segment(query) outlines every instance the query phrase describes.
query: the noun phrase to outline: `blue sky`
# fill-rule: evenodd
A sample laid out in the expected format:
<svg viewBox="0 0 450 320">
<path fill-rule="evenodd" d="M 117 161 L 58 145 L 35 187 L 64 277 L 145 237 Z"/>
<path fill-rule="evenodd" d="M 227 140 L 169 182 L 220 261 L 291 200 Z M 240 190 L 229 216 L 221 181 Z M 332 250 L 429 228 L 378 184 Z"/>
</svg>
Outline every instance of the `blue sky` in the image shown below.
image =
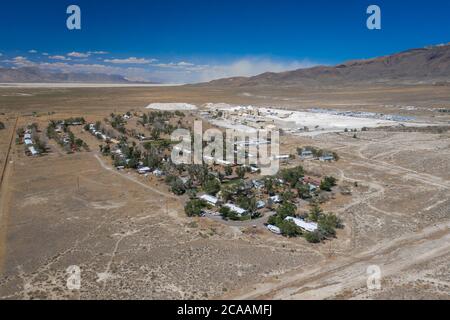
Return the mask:
<svg viewBox="0 0 450 320">
<path fill-rule="evenodd" d="M 226 0 L 131 0 L 127 1 L 111 0 L 51 0 L 29 1 L 17 0 L 1 2 L 0 14 L 0 65 L 10 67 L 32 65 L 56 71 L 70 71 L 116 73 L 132 78 L 168 82 L 189 82 L 209 80 L 213 78 L 238 75 L 252 75 L 267 71 L 280 71 L 321 64 L 333 64 L 348 60 L 372 57 L 396 52 L 411 48 L 450 42 L 450 2 L 446 0 L 408 1 L 404 0 L 384 1 L 347 0 L 343 1 L 321 0 L 311 1 L 291 0 Z M 79 5 L 82 13 L 82 31 L 69 31 L 66 27 L 66 8 L 71 4 Z M 369 31 L 366 27 L 366 8 L 373 3 L 379 5 L 382 11 L 382 30 Z"/>
</svg>

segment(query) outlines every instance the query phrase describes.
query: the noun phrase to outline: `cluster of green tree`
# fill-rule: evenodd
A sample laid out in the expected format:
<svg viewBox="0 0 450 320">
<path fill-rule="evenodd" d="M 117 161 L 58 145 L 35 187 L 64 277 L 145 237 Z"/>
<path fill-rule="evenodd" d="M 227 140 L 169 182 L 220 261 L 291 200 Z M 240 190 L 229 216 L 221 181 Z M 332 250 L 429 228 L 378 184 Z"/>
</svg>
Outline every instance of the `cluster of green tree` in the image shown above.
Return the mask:
<svg viewBox="0 0 450 320">
<path fill-rule="evenodd" d="M 170 148 L 173 144 L 177 144 L 179 142 L 174 142 L 168 139 L 162 139 L 154 141 L 149 141 L 144 143 L 143 146 L 146 149 L 150 149 L 153 147 L 157 148 L 162 151 L 165 150 L 170 149 Z"/>
<path fill-rule="evenodd" d="M 84 118 L 71 118 L 63 121 L 59 121 L 51 120 L 48 125 L 46 134 L 49 139 L 53 139 L 62 147 L 68 147 L 69 151 L 75 150 L 76 151 L 80 151 L 82 147 L 86 150 L 90 150 L 88 146 L 82 139 L 76 138 L 74 134 L 71 131 L 69 127 L 70 123 L 85 121 Z M 67 144 L 62 137 L 56 131 L 56 129 L 59 125 L 65 134 L 66 134 L 69 141 Z"/>
<path fill-rule="evenodd" d="M 140 149 L 137 145 L 136 142 L 133 141 L 131 145 L 125 142 L 121 141 L 119 144 L 119 147 L 122 152 L 123 156 L 123 157 L 128 160 L 123 164 L 126 168 L 135 169 L 137 168 L 141 159 L 142 153 Z"/>
<path fill-rule="evenodd" d="M 217 193 L 221 191 L 221 184 L 220 180 L 215 177 L 216 176 L 210 175 L 208 173 L 207 177 L 202 184 L 203 191 L 204 190 L 207 194 L 215 196 Z"/>
<path fill-rule="evenodd" d="M 111 149 L 109 144 L 104 144 L 106 145 L 101 144 L 103 145 L 99 145 L 100 152 L 105 156 L 109 156 L 111 153 Z"/>
<path fill-rule="evenodd" d="M 111 113 L 110 116 L 111 117 L 110 124 L 112 127 L 122 134 L 126 134 L 126 130 L 125 125 L 126 125 L 126 121 L 122 115 L 117 115 L 113 113 Z M 100 130 L 98 129 L 96 128 L 96 130 Z"/>
<path fill-rule="evenodd" d="M 316 222 L 318 225 L 318 230 L 314 232 L 308 232 L 301 229 L 291 221 L 287 221 L 285 217 L 294 217 L 297 209 L 294 204 L 287 202 L 277 208 L 277 214 L 270 217 L 268 221 L 269 224 L 277 226 L 281 231 L 282 235 L 290 237 L 304 236 L 307 241 L 313 243 L 317 243 L 336 235 L 336 229 L 343 227 L 341 219 L 332 213 L 325 214 L 317 203 L 312 204 L 310 211 L 307 216 L 307 219 L 312 222 Z"/>
<path fill-rule="evenodd" d="M 47 125 L 47 129 L 46 133 L 48 138 L 51 139 L 57 139 L 58 135 L 56 131 L 57 122 L 52 120 L 49 123 L 48 127 Z"/>
<path fill-rule="evenodd" d="M 293 188 L 297 185 L 300 179 L 304 177 L 304 170 L 302 166 L 296 166 L 298 167 L 288 169 L 284 169 L 279 173 L 279 177 L 286 183 L 287 183 Z"/>
<path fill-rule="evenodd" d="M 174 175 L 167 175 L 166 178 L 165 182 L 170 186 L 172 192 L 177 195 L 181 195 L 185 194 L 187 190 L 186 187 L 183 182 L 180 178 Z"/>
<path fill-rule="evenodd" d="M 35 136 L 33 142 L 33 146 L 35 147 L 36 151 L 40 153 L 41 154 L 46 153 L 48 149 L 47 148 L 47 143 L 39 138 L 38 136 Z"/>
<path fill-rule="evenodd" d="M 342 220 L 333 213 L 324 213 L 323 211 L 317 203 L 313 203 L 309 212 L 308 217 L 309 220 L 318 223 L 318 230 L 310 235 L 310 239 L 307 238 L 308 241 L 316 243 L 322 241 L 331 237 L 335 237 L 336 233 L 336 229 L 343 228 Z"/>
<path fill-rule="evenodd" d="M 152 145 L 146 145 L 148 144 L 144 145 L 145 150 L 146 150 L 143 157 L 143 165 L 152 168 L 160 168 L 162 164 L 164 157 L 163 157 L 161 149 Z"/>
<path fill-rule="evenodd" d="M 138 122 L 143 126 L 150 125 L 153 127 L 149 128 L 151 136 L 153 140 L 158 140 L 161 134 L 165 134 L 168 135 L 172 134 L 174 130 L 181 126 L 181 120 L 180 118 L 178 122 L 178 126 L 171 125 L 169 121 L 175 116 L 181 118 L 186 117 L 184 113 L 179 111 L 172 113 L 167 111 L 161 112 L 163 111 L 153 111 L 148 113 L 144 113 L 142 117 Z"/>
<path fill-rule="evenodd" d="M 320 157 L 328 155 L 332 155 L 334 157 L 335 161 L 338 161 L 339 159 L 339 155 L 335 152 L 323 149 L 318 148 L 311 146 L 306 146 L 302 148 L 297 148 L 297 152 L 300 156 L 301 155 L 303 151 L 311 151 L 314 158 L 315 157 Z"/>
<path fill-rule="evenodd" d="M 240 221 L 244 221 L 252 219 L 250 215 L 245 215 L 241 216 L 227 207 L 224 206 L 220 208 L 219 212 L 224 220 Z"/>
<path fill-rule="evenodd" d="M 240 178 L 238 179 L 245 179 L 245 175 L 250 171 L 250 168 L 248 167 L 240 166 L 238 167 L 237 167 L 235 171 L 237 176 Z"/>
<path fill-rule="evenodd" d="M 327 176 L 321 181 L 320 185 L 320 189 L 326 191 L 330 192 L 332 187 L 336 186 L 336 180 L 334 177 L 330 176 Z"/>
<path fill-rule="evenodd" d="M 87 123 L 83 117 L 72 117 L 70 118 L 66 119 L 61 122 L 62 123 L 64 123 L 66 125 L 83 124 Z"/>
<path fill-rule="evenodd" d="M 201 216 L 202 210 L 207 207 L 207 203 L 205 201 L 198 199 L 193 199 L 189 201 L 188 201 L 186 205 L 185 206 L 185 212 L 189 217 L 200 216 Z"/>
<path fill-rule="evenodd" d="M 252 214 L 257 210 L 257 206 L 256 204 L 257 202 L 255 197 L 250 197 L 243 195 L 239 195 L 236 200 L 236 204 L 241 208 L 245 209 L 246 210 L 251 214 Z"/>
<path fill-rule="evenodd" d="M 297 209 L 296 205 L 291 202 L 287 201 L 278 207 L 276 211 L 277 213 L 269 218 L 268 223 L 277 226 L 281 231 L 282 235 L 290 237 L 296 237 L 302 235 L 302 230 L 291 221 L 285 221 L 286 217 L 295 216 Z"/>
</svg>

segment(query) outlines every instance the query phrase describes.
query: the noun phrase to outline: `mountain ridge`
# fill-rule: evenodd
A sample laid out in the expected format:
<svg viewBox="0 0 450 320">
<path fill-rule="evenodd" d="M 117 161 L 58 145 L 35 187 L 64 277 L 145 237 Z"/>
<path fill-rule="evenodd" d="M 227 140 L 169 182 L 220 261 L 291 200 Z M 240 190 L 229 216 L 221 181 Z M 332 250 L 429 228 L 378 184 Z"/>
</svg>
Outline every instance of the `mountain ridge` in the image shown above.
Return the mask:
<svg viewBox="0 0 450 320">
<path fill-rule="evenodd" d="M 251 77 L 233 77 L 214 80 L 200 85 L 241 87 L 246 86 L 307 86 L 358 84 L 367 83 L 371 84 L 412 83 L 425 83 L 446 82 L 450 81 L 450 43 L 447 44 L 411 49 L 389 55 L 367 59 L 352 60 L 332 66 L 320 66 L 277 73 L 267 72 Z"/>
<path fill-rule="evenodd" d="M 97 73 L 74 73 L 52 72 L 46 71 L 36 67 L 8 68 L 0 68 L 0 83 L 71 83 L 69 82 L 78 83 L 135 83 L 120 75 L 112 75 Z"/>
</svg>

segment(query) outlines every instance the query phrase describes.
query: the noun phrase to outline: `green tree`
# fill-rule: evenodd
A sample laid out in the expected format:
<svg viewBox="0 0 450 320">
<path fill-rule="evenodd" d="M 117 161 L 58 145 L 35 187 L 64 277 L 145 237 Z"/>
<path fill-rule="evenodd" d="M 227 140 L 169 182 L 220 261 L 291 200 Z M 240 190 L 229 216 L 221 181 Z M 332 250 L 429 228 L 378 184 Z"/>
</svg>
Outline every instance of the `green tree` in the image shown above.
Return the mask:
<svg viewBox="0 0 450 320">
<path fill-rule="evenodd" d="M 304 170 L 302 166 L 300 166 L 293 168 L 289 169 L 285 169 L 281 171 L 280 176 L 286 183 L 289 183 L 292 188 L 298 183 L 300 178 L 304 177 Z"/>
<path fill-rule="evenodd" d="M 245 175 L 247 171 L 243 166 L 241 166 L 236 169 L 236 173 L 239 178 L 240 179 L 244 179 L 245 177 Z"/>
<path fill-rule="evenodd" d="M 171 185 L 171 190 L 174 194 L 178 195 L 182 195 L 186 192 L 186 188 L 182 180 L 178 178 L 176 178 L 171 182 L 170 187 Z"/>
<path fill-rule="evenodd" d="M 300 184 L 299 182 L 296 187 L 298 195 L 299 198 L 303 199 L 307 199 L 311 198 L 310 189 L 308 185 Z"/>
<path fill-rule="evenodd" d="M 323 215 L 323 211 L 318 203 L 313 203 L 311 206 L 310 213 L 309 211 L 308 218 L 309 220 L 314 222 L 318 222 L 322 215 Z"/>
<path fill-rule="evenodd" d="M 150 134 L 152 139 L 155 140 L 159 140 L 161 132 L 159 129 L 154 128 L 154 130 L 153 128 Z"/>
<path fill-rule="evenodd" d="M 281 198 L 283 202 L 288 202 L 292 201 L 293 197 L 294 199 L 294 194 L 292 192 L 288 190 L 289 191 L 284 192 L 281 194 Z"/>
<path fill-rule="evenodd" d="M 285 202 L 285 203 L 278 207 L 276 211 L 280 218 L 284 220 L 286 217 L 290 216 L 294 216 L 296 212 L 297 208 L 293 203 L 289 202 Z"/>
<path fill-rule="evenodd" d="M 227 165 L 229 166 L 226 166 L 224 170 L 225 170 L 225 175 L 229 176 L 233 174 L 233 170 L 231 166 Z"/>
<path fill-rule="evenodd" d="M 310 243 L 319 243 L 321 241 L 319 233 L 317 231 L 315 232 L 307 232 L 305 235 L 305 239 Z"/>
<path fill-rule="evenodd" d="M 296 237 L 301 235 L 302 233 L 301 229 L 293 222 L 284 220 L 277 226 L 280 228 L 282 235 L 289 237 Z"/>
<path fill-rule="evenodd" d="M 214 177 L 210 176 L 203 184 L 203 190 L 207 193 L 211 195 L 216 195 L 221 189 L 221 184 L 219 180 Z"/>
<path fill-rule="evenodd" d="M 336 186 L 336 180 L 334 177 L 328 176 L 321 181 L 320 185 L 320 189 L 326 191 L 331 191 L 332 187 Z"/>
<path fill-rule="evenodd" d="M 196 216 L 200 216 L 202 211 L 207 205 L 203 200 L 197 199 L 193 199 L 188 202 L 187 203 L 185 207 L 185 213 L 190 217 Z"/>
</svg>

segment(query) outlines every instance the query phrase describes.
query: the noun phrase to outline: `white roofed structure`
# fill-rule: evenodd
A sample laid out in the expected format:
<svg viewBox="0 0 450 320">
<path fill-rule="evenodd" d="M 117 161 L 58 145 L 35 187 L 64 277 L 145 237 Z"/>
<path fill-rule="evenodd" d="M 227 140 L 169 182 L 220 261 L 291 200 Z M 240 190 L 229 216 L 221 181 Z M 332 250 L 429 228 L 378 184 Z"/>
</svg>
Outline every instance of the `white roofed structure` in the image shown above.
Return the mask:
<svg viewBox="0 0 450 320">
<path fill-rule="evenodd" d="M 318 228 L 318 224 L 313 222 L 307 222 L 301 219 L 296 218 L 292 217 L 286 217 L 286 219 L 285 220 L 294 222 L 297 226 L 306 231 L 311 232 L 315 232 Z"/>
<path fill-rule="evenodd" d="M 205 194 L 205 195 L 200 196 L 199 199 L 202 200 L 203 200 L 212 205 L 216 206 L 218 204 L 219 200 L 219 199 L 213 196 Z"/>
<path fill-rule="evenodd" d="M 247 210 L 244 209 L 237 206 L 233 204 L 228 203 L 223 206 L 229 208 L 231 211 L 236 213 L 241 216 L 247 213 Z"/>
</svg>

